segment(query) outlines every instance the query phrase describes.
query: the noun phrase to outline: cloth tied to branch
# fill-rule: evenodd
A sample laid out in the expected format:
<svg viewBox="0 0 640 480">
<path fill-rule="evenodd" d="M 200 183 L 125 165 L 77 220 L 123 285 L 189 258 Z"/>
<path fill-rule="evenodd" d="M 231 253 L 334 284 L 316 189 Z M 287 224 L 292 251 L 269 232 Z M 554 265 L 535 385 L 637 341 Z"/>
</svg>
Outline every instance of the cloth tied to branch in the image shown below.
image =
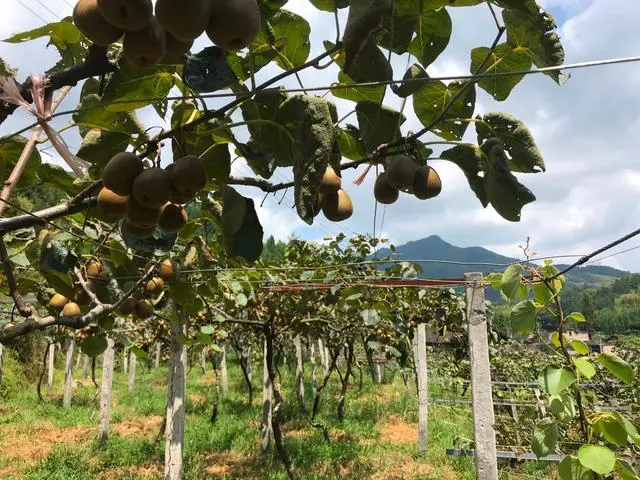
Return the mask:
<svg viewBox="0 0 640 480">
<path fill-rule="evenodd" d="M 31 92 L 33 99 L 33 105 L 25 100 L 14 80 L 10 78 L 4 78 L 0 79 L 0 100 L 17 106 L 22 107 L 36 118 L 38 123 L 49 139 L 52 145 L 58 153 L 71 169 L 77 177 L 83 177 L 90 164 L 71 153 L 66 143 L 62 137 L 48 122 L 50 120 L 52 112 L 52 96 L 47 94 L 46 90 L 47 76 L 31 76 Z"/>
</svg>

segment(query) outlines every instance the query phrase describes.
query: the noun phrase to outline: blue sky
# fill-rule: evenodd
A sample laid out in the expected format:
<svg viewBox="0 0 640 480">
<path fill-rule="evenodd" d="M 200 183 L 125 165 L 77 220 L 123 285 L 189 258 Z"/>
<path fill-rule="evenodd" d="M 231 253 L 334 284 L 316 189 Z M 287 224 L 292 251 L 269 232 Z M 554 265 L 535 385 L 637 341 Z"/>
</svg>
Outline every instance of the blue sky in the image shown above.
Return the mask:
<svg viewBox="0 0 640 480">
<path fill-rule="evenodd" d="M 547 172 L 540 175 L 519 175 L 520 180 L 536 194 L 538 201 L 525 207 L 521 223 L 506 222 L 490 208 L 483 209 L 469 188 L 461 171 L 446 162 L 433 162 L 443 181 L 443 194 L 436 199 L 424 202 L 405 196 L 396 204 L 378 210 L 376 229 L 398 244 L 436 234 L 450 242 L 462 246 L 481 245 L 506 255 L 519 256 L 519 246 L 528 236 L 539 255 L 584 254 L 639 227 L 640 213 L 640 167 L 637 160 L 637 133 L 640 126 L 640 63 L 574 71 L 567 85 L 560 87 L 544 76 L 530 76 L 520 83 L 506 102 L 498 103 L 483 92 L 479 92 L 476 113 L 506 111 L 523 120 L 532 131 L 547 163 Z M 636 55 L 640 52 L 640 30 L 636 27 L 640 12 L 640 3 L 627 0 L 540 0 L 556 17 L 569 63 Z M 267 233 L 284 239 L 291 234 L 313 239 L 340 232 L 372 232 L 375 205 L 372 199 L 373 174 L 359 188 L 350 182 L 364 171 L 360 169 L 345 173 L 344 185 L 354 201 L 355 214 L 348 222 L 334 224 L 322 219 L 313 228 L 302 224 L 292 208 L 292 193 L 268 197 L 258 212 Z M 486 7 L 452 9 L 454 32 L 449 48 L 429 69 L 430 75 L 465 74 L 469 73 L 469 52 L 473 47 L 490 45 L 496 32 Z M 21 78 L 56 63 L 56 52 L 40 40 L 19 45 L 0 44 L 0 55 L 19 69 Z M 316 11 L 307 0 L 290 0 L 286 7 L 309 18 L 312 32 L 312 54 L 322 51 L 322 40 L 333 35 L 333 16 Z M 43 22 L 22 7 L 17 0 L 3 0 L 3 21 L 0 25 L 0 37 L 5 38 L 14 32 L 39 26 Z M 305 86 L 327 85 L 336 80 L 336 70 L 306 71 L 301 76 Z M 640 250 L 606 260 L 606 264 L 640 272 Z M 52 0 L 44 2 L 59 18 L 70 14 L 72 0 Z M 23 113 L 16 115 L 0 127 L 1 134 L 19 128 L 31 120 Z M 47 21 L 53 21 L 55 16 L 34 0 L 22 0 Z M 408 104 L 403 132 L 421 127 Z M 161 125 L 162 121 L 153 111 L 143 110 L 140 115 L 147 125 Z M 395 78 L 403 76 L 406 57 L 394 57 Z M 334 98 L 341 114 L 349 112 L 354 105 Z M 242 162 L 235 162 L 233 172 L 247 176 L 250 172 Z M 78 102 L 77 93 L 72 93 L 62 108 L 73 108 Z M 386 99 L 389 105 L 399 109 L 400 100 L 389 92 Z M 277 171 L 275 181 L 291 179 L 291 171 Z M 72 147 L 77 147 L 81 139 L 71 132 L 66 138 Z M 276 66 L 261 71 L 262 79 L 279 72 Z M 260 204 L 264 198 L 259 192 L 246 190 Z M 197 40 L 196 49 L 208 46 L 208 38 Z M 59 129 L 68 124 L 69 118 L 54 123 Z M 283 85 L 295 87 L 295 80 L 286 80 Z M 635 245 L 632 241 L 621 248 Z"/>
</svg>

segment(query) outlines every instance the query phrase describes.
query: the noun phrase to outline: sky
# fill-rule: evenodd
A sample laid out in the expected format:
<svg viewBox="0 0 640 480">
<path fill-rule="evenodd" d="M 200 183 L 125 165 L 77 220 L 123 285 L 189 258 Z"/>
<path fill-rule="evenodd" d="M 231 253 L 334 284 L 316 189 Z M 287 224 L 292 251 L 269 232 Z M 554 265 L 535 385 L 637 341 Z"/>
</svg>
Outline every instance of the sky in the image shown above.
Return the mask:
<svg viewBox="0 0 640 480">
<path fill-rule="evenodd" d="M 544 174 L 518 174 L 519 180 L 532 190 L 538 201 L 524 207 L 521 221 L 515 224 L 502 219 L 491 207 L 484 209 L 470 189 L 461 170 L 444 160 L 430 163 L 442 177 L 443 191 L 439 197 L 424 202 L 404 194 L 396 204 L 376 209 L 373 194 L 374 176 L 371 172 L 360 187 L 351 182 L 364 171 L 364 167 L 344 172 L 343 185 L 354 202 L 354 215 L 346 222 L 332 223 L 319 216 L 313 226 L 306 226 L 295 214 L 292 190 L 265 197 L 257 190 L 241 189 L 243 194 L 254 198 L 265 233 L 283 240 L 292 235 L 313 240 L 336 234 L 373 233 L 385 235 L 395 246 L 435 234 L 458 246 L 482 246 L 503 254 L 522 258 L 520 247 L 529 237 L 534 252 L 541 256 L 586 254 L 640 227 L 640 165 L 637 159 L 637 133 L 640 127 L 640 62 L 571 71 L 569 83 L 561 87 L 544 75 L 532 75 L 521 81 L 506 102 L 496 102 L 479 88 L 475 114 L 502 110 L 518 117 L 530 128 L 548 168 Z M 640 3 L 632 0 L 545 0 L 538 2 L 556 17 L 568 64 L 640 54 L 640 31 L 637 27 Z M 491 45 L 496 28 L 487 8 L 483 6 L 450 9 L 453 20 L 453 36 L 447 49 L 428 70 L 430 75 L 469 74 L 471 48 Z M 74 0 L 3 0 L 4 7 L 0 30 L 0 39 L 70 14 Z M 17 69 L 20 80 L 46 69 L 57 61 L 57 52 L 42 39 L 21 44 L 0 43 L 0 56 Z M 322 41 L 335 36 L 333 15 L 317 11 L 308 0 L 290 0 L 285 7 L 305 17 L 311 25 L 311 57 L 323 51 Z M 302 71 L 301 80 L 306 87 L 328 85 L 336 80 L 337 69 Z M 640 272 L 640 248 L 605 260 L 601 264 Z M 25 112 L 18 112 L 0 126 L 0 136 L 16 130 L 33 121 Z M 422 127 L 408 101 L 403 134 Z M 143 109 L 138 113 L 147 126 L 165 126 L 152 109 Z M 394 78 L 402 78 L 408 57 L 393 55 Z M 326 95 L 337 104 L 340 116 L 353 110 L 354 104 Z M 74 108 L 78 102 L 79 86 L 65 100 L 61 109 Z M 80 137 L 71 130 L 64 135 L 73 152 L 80 145 Z M 234 175 L 253 174 L 241 160 L 233 164 Z M 400 109 L 401 100 L 388 90 L 384 103 Z M 278 66 L 268 66 L 257 77 L 263 80 L 280 72 Z M 291 170 L 281 169 L 271 179 L 276 182 L 292 178 Z M 612 250 L 613 254 L 640 244 L 640 237 Z M 205 35 L 196 41 L 194 52 L 211 44 Z M 70 118 L 55 120 L 56 129 L 68 125 Z M 287 79 L 281 85 L 297 87 L 296 79 Z M 47 149 L 44 161 L 58 161 Z M 465 140 L 473 141 L 476 132 L 470 128 Z M 209 102 L 212 109 L 224 103 L 219 100 Z M 340 17 L 343 27 L 347 18 L 343 11 Z"/>
</svg>

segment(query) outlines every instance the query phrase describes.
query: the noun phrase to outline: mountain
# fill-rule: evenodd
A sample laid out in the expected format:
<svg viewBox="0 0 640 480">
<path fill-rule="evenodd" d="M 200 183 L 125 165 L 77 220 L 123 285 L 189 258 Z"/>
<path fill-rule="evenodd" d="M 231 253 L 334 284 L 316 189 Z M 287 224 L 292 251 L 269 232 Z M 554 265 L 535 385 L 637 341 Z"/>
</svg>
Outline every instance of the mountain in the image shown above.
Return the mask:
<svg viewBox="0 0 640 480">
<path fill-rule="evenodd" d="M 423 271 L 420 275 L 421 278 L 462 278 L 465 272 L 481 272 L 485 275 L 492 272 L 502 272 L 506 267 L 502 265 L 522 260 L 504 256 L 481 247 L 457 247 L 445 241 L 436 234 L 423 239 L 414 241 L 396 247 L 395 253 L 386 248 L 378 251 L 374 257 L 381 258 L 387 256 L 399 260 L 433 260 L 437 261 L 421 263 Z M 566 275 L 567 284 L 596 286 L 606 284 L 631 273 L 606 266 L 583 266 L 573 270 Z M 561 269 L 567 265 L 557 264 L 556 266 Z"/>
</svg>

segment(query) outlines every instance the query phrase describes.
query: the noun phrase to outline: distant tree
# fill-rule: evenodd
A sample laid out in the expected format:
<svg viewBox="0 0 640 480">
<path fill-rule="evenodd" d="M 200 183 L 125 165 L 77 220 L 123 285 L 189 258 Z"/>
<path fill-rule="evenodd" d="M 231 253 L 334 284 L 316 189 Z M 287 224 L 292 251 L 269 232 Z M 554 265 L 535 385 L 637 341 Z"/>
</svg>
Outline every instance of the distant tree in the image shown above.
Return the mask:
<svg viewBox="0 0 640 480">
<path fill-rule="evenodd" d="M 286 247 L 286 243 L 282 241 L 276 241 L 273 235 L 268 238 L 264 244 L 262 254 L 262 259 L 267 263 L 278 263 L 283 261 Z"/>
</svg>

